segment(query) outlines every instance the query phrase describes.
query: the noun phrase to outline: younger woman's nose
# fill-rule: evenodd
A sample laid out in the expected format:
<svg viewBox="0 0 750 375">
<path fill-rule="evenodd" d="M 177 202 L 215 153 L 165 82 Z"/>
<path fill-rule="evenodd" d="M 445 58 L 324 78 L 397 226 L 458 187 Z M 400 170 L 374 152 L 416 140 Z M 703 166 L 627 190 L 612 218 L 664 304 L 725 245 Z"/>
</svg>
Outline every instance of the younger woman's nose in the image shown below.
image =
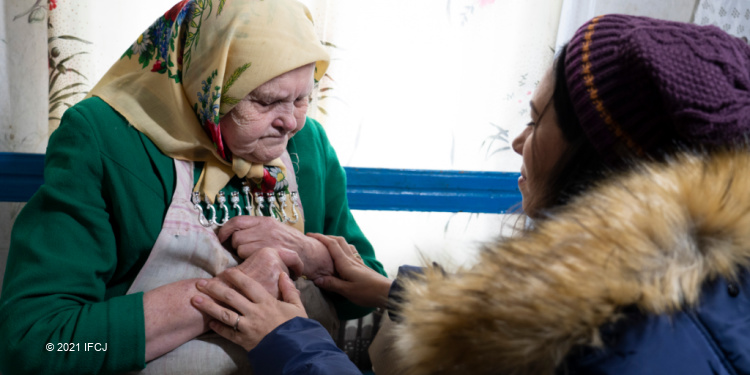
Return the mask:
<svg viewBox="0 0 750 375">
<path fill-rule="evenodd" d="M 515 152 L 520 155 L 522 155 L 524 143 L 525 143 L 526 139 L 532 130 L 532 126 L 528 126 L 524 128 L 524 130 L 513 140 L 512 145 L 512 147 Z"/>
</svg>

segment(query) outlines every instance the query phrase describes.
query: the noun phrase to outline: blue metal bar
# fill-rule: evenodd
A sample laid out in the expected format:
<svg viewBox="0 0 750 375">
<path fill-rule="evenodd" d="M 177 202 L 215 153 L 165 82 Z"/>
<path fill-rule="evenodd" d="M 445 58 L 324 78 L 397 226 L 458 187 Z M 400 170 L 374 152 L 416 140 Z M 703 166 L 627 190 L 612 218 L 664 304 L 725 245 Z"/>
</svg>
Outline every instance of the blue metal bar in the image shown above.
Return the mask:
<svg viewBox="0 0 750 375">
<path fill-rule="evenodd" d="M 406 170 L 387 169 L 359 168 L 348 167 L 346 171 L 347 175 L 347 195 L 351 209 L 374 210 L 491 213 L 506 213 L 522 200 L 517 187 L 518 173 L 460 171 Z"/>
<path fill-rule="evenodd" d="M 43 178 L 44 154 L 14 153 L 0 153 L 0 202 L 26 202 L 42 184 Z"/>
<path fill-rule="evenodd" d="M 520 202 L 521 197 L 517 187 L 518 173 L 459 171 L 408 170 L 347 167 L 347 195 L 350 207 L 359 210 L 380 210 L 489 213 L 504 213 L 509 211 Z M 26 202 L 43 182 L 44 154 L 0 153 L 0 201 L 13 202 Z"/>
</svg>

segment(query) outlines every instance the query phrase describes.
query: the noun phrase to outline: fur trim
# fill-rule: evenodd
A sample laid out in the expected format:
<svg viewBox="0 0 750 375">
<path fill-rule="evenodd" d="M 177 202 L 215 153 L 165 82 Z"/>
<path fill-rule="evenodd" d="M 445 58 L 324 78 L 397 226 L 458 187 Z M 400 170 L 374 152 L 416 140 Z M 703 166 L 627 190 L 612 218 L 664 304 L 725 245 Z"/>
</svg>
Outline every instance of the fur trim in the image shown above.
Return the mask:
<svg viewBox="0 0 750 375">
<path fill-rule="evenodd" d="M 476 266 L 451 275 L 428 269 L 422 279 L 407 282 L 402 315 L 405 321 L 396 328 L 396 344 L 407 373 L 416 374 L 552 374 L 573 347 L 579 345 L 600 346 L 599 327 L 618 319 L 618 312 L 625 306 L 637 305 L 643 312 L 658 314 L 673 312 L 697 302 L 703 282 L 721 275 L 734 280 L 739 269 L 750 265 L 750 154 L 744 151 L 705 155 L 682 155 L 667 163 L 644 164 L 629 174 L 611 179 L 575 200 L 522 236 L 486 245 Z"/>
</svg>

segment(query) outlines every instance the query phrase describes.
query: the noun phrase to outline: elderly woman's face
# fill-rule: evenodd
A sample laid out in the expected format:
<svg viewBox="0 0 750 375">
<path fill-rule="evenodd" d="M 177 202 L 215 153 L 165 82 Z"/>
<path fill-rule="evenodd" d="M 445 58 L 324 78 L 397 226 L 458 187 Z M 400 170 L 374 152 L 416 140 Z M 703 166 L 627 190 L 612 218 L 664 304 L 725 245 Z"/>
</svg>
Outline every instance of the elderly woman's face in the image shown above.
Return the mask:
<svg viewBox="0 0 750 375">
<path fill-rule="evenodd" d="M 254 163 L 266 163 L 281 156 L 286 149 L 289 137 L 304 127 L 309 100 L 313 89 L 313 80 L 314 64 L 310 64 L 277 76 L 254 90 L 221 119 L 220 126 L 226 145 L 233 155 Z"/>
</svg>

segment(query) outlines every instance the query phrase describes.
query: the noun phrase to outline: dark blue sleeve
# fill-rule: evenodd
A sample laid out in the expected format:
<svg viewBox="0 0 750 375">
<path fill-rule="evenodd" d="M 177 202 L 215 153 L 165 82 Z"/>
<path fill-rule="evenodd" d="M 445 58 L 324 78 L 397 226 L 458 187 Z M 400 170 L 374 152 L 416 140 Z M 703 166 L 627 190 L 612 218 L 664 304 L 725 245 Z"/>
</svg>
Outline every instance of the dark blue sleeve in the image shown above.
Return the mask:
<svg viewBox="0 0 750 375">
<path fill-rule="evenodd" d="M 247 354 L 254 373 L 265 375 L 278 374 L 347 375 L 351 374 L 362 375 L 361 371 L 351 362 L 346 354 L 338 348 L 329 334 L 319 323 L 314 320 L 296 317 L 282 324 L 262 339 L 258 345 Z"/>
</svg>

